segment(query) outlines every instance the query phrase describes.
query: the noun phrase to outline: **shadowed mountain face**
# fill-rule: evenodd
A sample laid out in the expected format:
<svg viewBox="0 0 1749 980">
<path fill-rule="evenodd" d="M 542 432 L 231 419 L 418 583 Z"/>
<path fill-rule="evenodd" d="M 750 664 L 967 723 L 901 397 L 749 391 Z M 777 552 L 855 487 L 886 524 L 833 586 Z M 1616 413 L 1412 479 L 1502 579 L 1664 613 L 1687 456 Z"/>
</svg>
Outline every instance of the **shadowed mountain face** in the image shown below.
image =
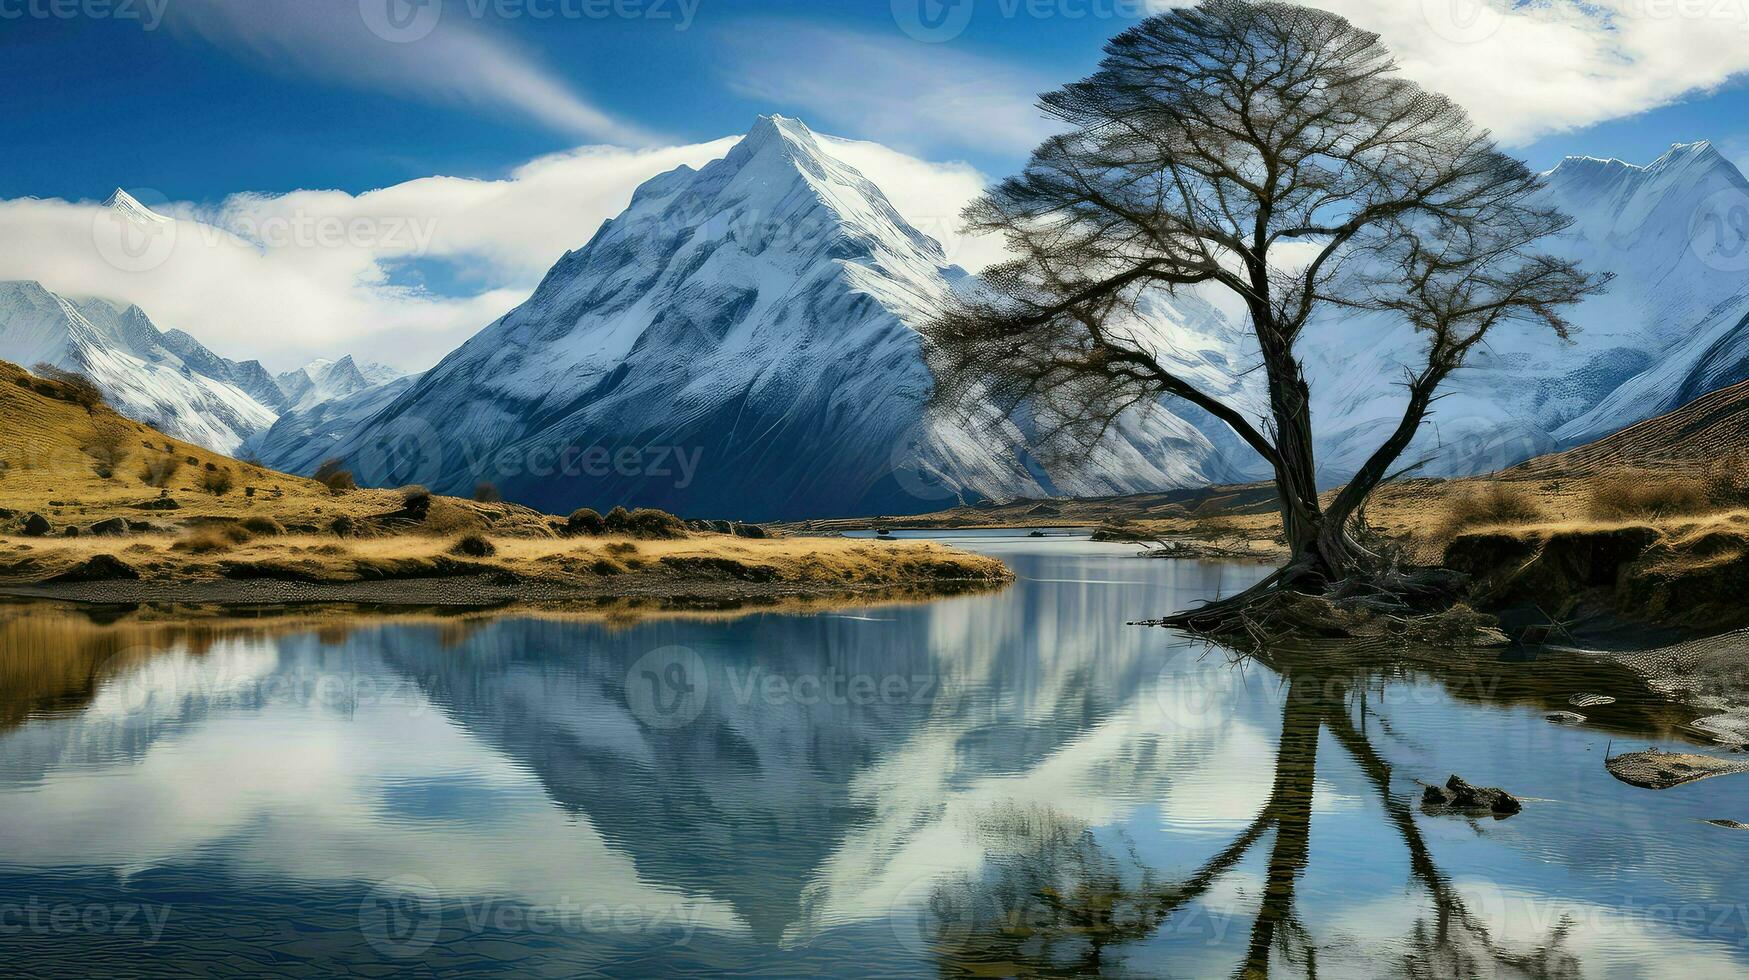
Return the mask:
<svg viewBox="0 0 1749 980">
<path fill-rule="evenodd" d="M 1104 442 L 1069 459 L 1035 459 L 1022 424 L 1003 419 L 930 420 L 924 410 L 934 386 L 916 326 L 960 285 L 965 273 L 948 264 L 939 245 L 907 223 L 873 184 L 831 154 L 831 142 L 793 120 L 768 116 L 724 158 L 695 171 L 685 167 L 650 180 L 584 247 L 561 258 L 528 303 L 491 325 L 333 446 L 361 475 L 383 485 L 419 482 L 447 492 L 493 481 L 512 499 L 553 510 L 624 503 L 663 507 L 690 515 L 771 519 L 855 513 L 922 512 L 953 501 L 1020 494 L 1098 494 L 1194 484 L 1235 475 L 1206 434 L 1159 407 L 1133 413 Z M 1152 319 L 1221 328 L 1213 308 L 1187 297 L 1162 300 Z M 1222 353 L 1199 334 L 1177 356 L 1199 371 Z M 269 464 L 312 455 L 289 445 L 266 454 Z"/>
</svg>

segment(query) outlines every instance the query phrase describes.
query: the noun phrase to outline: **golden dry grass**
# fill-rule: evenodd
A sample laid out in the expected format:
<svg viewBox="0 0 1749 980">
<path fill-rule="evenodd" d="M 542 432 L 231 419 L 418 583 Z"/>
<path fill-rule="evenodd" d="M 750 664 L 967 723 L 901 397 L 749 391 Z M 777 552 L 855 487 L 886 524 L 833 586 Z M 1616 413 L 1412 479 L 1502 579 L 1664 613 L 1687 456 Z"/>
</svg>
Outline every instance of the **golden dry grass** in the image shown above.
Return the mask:
<svg viewBox="0 0 1749 980">
<path fill-rule="evenodd" d="M 354 490 L 335 494 L 326 484 L 244 463 L 169 437 L 99 405 L 87 409 L 62 386 L 0 361 L 0 506 L 14 513 L 0 525 L 18 528 L 24 515 L 40 514 L 51 522 L 53 537 L 0 537 L 0 581 L 35 582 L 69 570 L 98 555 L 115 556 L 149 580 L 195 581 L 247 576 L 252 569 L 266 577 L 327 583 L 458 574 L 457 563 L 476 571 L 501 571 L 541 583 L 579 584 L 636 574 L 827 586 L 901 585 L 949 579 L 1004 581 L 1009 575 L 998 561 L 923 542 L 897 543 L 818 538 L 758 539 L 680 531 L 672 540 L 636 540 L 628 536 L 562 537 L 563 520 L 519 505 L 433 496 L 422 521 L 371 521 L 404 509 L 406 490 Z M 157 530 L 120 537 L 59 537 L 67 526 L 84 528 L 114 517 L 152 524 Z M 358 537 L 329 533 L 337 517 L 354 521 Z M 160 499 L 173 500 L 176 510 L 141 508 Z M 476 536 L 486 543 L 462 549 L 457 544 Z"/>
<path fill-rule="evenodd" d="M 69 570 L 98 555 L 114 555 L 149 580 L 202 581 L 238 577 L 238 566 L 279 570 L 275 576 L 325 582 L 456 574 L 458 561 L 473 571 L 503 571 L 535 581 L 559 584 L 594 584 L 608 578 L 635 574 L 733 579 L 801 585 L 836 586 L 900 585 L 946 579 L 1002 581 L 1008 574 L 999 561 L 924 541 L 888 542 L 817 538 L 750 539 L 704 533 L 679 540 L 492 538 L 495 553 L 485 557 L 457 557 L 454 539 L 410 536 L 342 540 L 325 536 L 295 535 L 239 538 L 231 529 L 201 528 L 182 536 L 140 535 L 123 538 L 24 539 L 0 537 L 0 580 L 37 581 Z"/>
<path fill-rule="evenodd" d="M 203 518 L 243 519 L 265 515 L 285 525 L 325 530 L 341 515 L 357 520 L 401 508 L 401 494 L 395 490 L 359 490 L 337 495 L 316 481 L 255 466 L 170 437 L 99 405 L 92 410 L 44 393 L 55 391 L 55 383 L 33 378 L 15 365 L 0 361 L 0 506 L 22 514 L 39 513 L 56 526 L 91 523 L 116 516 L 166 523 Z M 517 505 L 437 498 L 433 516 L 443 519 L 433 533 L 446 534 L 488 527 L 498 535 L 553 535 L 548 515 Z M 179 510 L 147 511 L 138 506 L 163 496 L 175 501 Z"/>
</svg>

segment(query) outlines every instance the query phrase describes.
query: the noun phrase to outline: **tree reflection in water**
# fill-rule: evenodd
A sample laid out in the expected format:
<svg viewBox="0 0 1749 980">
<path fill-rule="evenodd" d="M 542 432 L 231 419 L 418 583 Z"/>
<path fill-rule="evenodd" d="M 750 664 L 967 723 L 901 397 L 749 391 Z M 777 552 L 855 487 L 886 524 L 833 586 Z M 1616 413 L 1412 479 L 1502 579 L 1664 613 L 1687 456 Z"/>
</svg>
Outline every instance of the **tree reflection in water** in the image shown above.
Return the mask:
<svg viewBox="0 0 1749 980">
<path fill-rule="evenodd" d="M 1391 769 L 1352 714 L 1365 715 L 1364 702 L 1352 696 L 1349 678 L 1324 671 L 1276 667 L 1286 688 L 1270 795 L 1249 825 L 1216 854 L 1180 880 L 1170 882 L 1150 869 L 1134 870 L 1135 856 L 1123 861 L 1087 829 L 1043 816 L 998 821 L 982 829 L 1005 835 L 1019 857 L 1002 863 L 991 877 L 939 886 L 924 914 L 941 975 L 1088 976 L 1111 970 L 1121 974 L 1120 952 L 1174 927 L 1175 919 L 1208 914 L 1196 905 L 1268 837 L 1267 874 L 1234 977 L 1319 976 L 1319 943 L 1299 916 L 1295 890 L 1309 863 L 1314 789 L 1321 733 L 1327 732 L 1360 769 L 1382 806 L 1386 822 L 1407 852 L 1411 880 L 1428 898 L 1431 911 L 1416 921 L 1398 956 L 1368 966 L 1372 973 L 1417 978 L 1519 977 L 1572 979 L 1581 975 L 1577 958 L 1565 950 L 1567 924 L 1558 924 L 1534 948 L 1518 952 L 1497 941 L 1436 862 L 1414 818 L 1411 800 L 1391 791 Z"/>
</svg>

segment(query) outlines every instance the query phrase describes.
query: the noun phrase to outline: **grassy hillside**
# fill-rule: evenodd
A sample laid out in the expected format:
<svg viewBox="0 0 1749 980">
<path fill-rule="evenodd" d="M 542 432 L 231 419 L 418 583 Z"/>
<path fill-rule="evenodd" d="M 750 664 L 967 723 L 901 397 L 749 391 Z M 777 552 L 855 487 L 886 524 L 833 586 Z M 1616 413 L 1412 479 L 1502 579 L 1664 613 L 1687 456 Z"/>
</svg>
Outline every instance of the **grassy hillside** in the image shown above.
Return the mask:
<svg viewBox="0 0 1749 980">
<path fill-rule="evenodd" d="M 613 598 L 729 600 L 751 596 L 791 598 L 838 592 L 947 590 L 951 582 L 1003 583 L 1010 575 L 998 561 L 928 544 L 767 538 L 691 530 L 669 515 L 635 511 L 631 525 L 568 527 L 566 520 L 517 505 L 431 496 L 418 487 L 389 490 L 346 489 L 253 466 L 171 438 L 113 412 L 73 381 L 43 379 L 0 361 L 0 586 L 75 598 L 173 602 L 348 601 L 492 602 Z"/>
<path fill-rule="evenodd" d="M 257 516 L 272 517 L 290 530 L 325 532 L 343 515 L 356 521 L 402 509 L 402 494 L 393 490 L 356 490 L 337 495 L 322 483 L 247 464 L 165 435 L 101 405 L 82 404 L 75 385 L 34 377 L 15 365 L 0 361 L 0 509 L 0 533 L 20 531 L 27 515 L 40 514 L 52 524 L 51 534 L 62 534 L 68 525 L 83 527 L 118 516 L 135 523 L 172 527 L 211 518 L 239 520 Z M 547 515 L 511 504 L 483 504 L 450 498 L 434 498 L 431 526 L 445 533 L 490 529 L 495 534 L 552 536 Z"/>
</svg>

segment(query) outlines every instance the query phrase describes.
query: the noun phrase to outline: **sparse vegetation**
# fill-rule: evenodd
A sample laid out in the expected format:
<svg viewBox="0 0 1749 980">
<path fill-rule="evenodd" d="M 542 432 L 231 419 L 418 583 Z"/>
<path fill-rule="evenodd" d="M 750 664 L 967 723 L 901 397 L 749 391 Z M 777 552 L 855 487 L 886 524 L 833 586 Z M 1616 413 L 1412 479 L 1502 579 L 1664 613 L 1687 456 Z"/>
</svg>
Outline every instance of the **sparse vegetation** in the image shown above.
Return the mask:
<svg viewBox="0 0 1749 980">
<path fill-rule="evenodd" d="M 1619 473 L 1600 478 L 1592 483 L 1588 505 L 1591 517 L 1601 520 L 1621 520 L 1665 517 L 1706 512 L 1711 506 L 1707 484 L 1703 479 L 1685 476 L 1661 477 L 1638 473 Z"/>
<path fill-rule="evenodd" d="M 140 469 L 140 478 L 146 485 L 157 488 L 167 487 L 183 466 L 182 459 L 173 454 L 162 454 L 152 453 L 143 458 Z"/>
<path fill-rule="evenodd" d="M 1710 502 L 1721 507 L 1740 507 L 1749 506 L 1749 449 L 1728 454 L 1710 463 L 1705 474 L 1706 493 Z"/>
<path fill-rule="evenodd" d="M 90 435 L 82 448 L 83 452 L 94 460 L 94 470 L 102 479 L 110 479 L 131 454 L 132 428 L 117 416 L 94 418 Z"/>
<path fill-rule="evenodd" d="M 286 534 L 285 528 L 276 520 L 271 517 L 260 515 L 244 518 L 240 526 L 252 535 L 259 537 L 277 537 Z"/>
<path fill-rule="evenodd" d="M 358 489 L 352 472 L 344 468 L 344 460 L 332 458 L 323 462 L 315 472 L 313 479 L 326 486 L 331 493 L 337 495 L 346 493 Z"/>
<path fill-rule="evenodd" d="M 240 525 L 234 524 L 205 525 L 192 529 L 170 547 L 174 550 L 201 555 L 228 552 L 250 541 L 252 536 Z"/>
<path fill-rule="evenodd" d="M 52 396 L 81 406 L 89 412 L 94 412 L 97 407 L 107 404 L 106 397 L 99 386 L 85 375 L 43 362 L 39 362 L 31 369 L 40 378 L 54 383 L 55 388 L 49 389 L 55 392 Z"/>
<path fill-rule="evenodd" d="M 473 495 L 473 500 L 482 503 L 499 503 L 503 501 L 503 497 L 494 484 L 488 481 L 481 481 L 476 485 Z"/>
<path fill-rule="evenodd" d="M 208 463 L 208 467 L 199 476 L 198 485 L 202 490 L 215 496 L 222 496 L 228 493 L 234 486 L 235 479 L 233 473 L 228 469 Z"/>
<path fill-rule="evenodd" d="M 775 582 L 783 595 L 857 590 L 933 591 L 941 578 L 999 583 L 1006 576 L 999 562 L 938 547 L 820 539 L 757 541 L 652 536 L 679 532 L 679 520 L 660 512 L 618 512 L 623 535 L 640 534 L 641 542 L 577 540 L 562 534 L 568 523 L 512 503 L 490 504 L 429 494 L 424 488 L 358 489 L 336 496 L 326 482 L 251 470 L 224 456 L 144 429 L 100 404 L 89 411 L 65 396 L 63 386 L 0 361 L 0 455 L 12 463 L 3 485 L 10 547 L 31 549 L 29 564 L 14 563 L 4 577 L 12 584 L 33 584 L 81 568 L 99 553 L 120 553 L 154 589 L 188 587 L 187 602 L 255 601 L 231 598 L 263 581 L 347 584 L 383 582 L 477 574 L 481 563 L 505 572 L 488 583 L 500 603 L 518 581 L 540 586 L 543 595 L 563 596 L 568 589 L 591 601 L 623 594 L 649 601 L 669 592 L 707 588 L 706 580 L 733 581 L 738 595 L 753 581 Z M 131 451 L 124 480 L 99 479 L 82 449 L 99 421 L 119 426 Z M 471 591 L 425 583 L 408 592 L 442 602 L 471 600 Z M 474 535 L 495 549 L 492 555 L 458 560 L 449 550 Z M 264 492 L 193 493 L 227 477 Z M 425 520 L 414 522 L 399 511 L 426 506 Z M 166 485 L 149 490 L 133 478 L 136 472 Z"/>
<path fill-rule="evenodd" d="M 1544 518 L 1544 512 L 1533 495 L 1520 486 L 1503 482 L 1490 482 L 1451 497 L 1447 505 L 1449 533 L 1454 533 L 1471 527 L 1533 523 Z"/>
</svg>

